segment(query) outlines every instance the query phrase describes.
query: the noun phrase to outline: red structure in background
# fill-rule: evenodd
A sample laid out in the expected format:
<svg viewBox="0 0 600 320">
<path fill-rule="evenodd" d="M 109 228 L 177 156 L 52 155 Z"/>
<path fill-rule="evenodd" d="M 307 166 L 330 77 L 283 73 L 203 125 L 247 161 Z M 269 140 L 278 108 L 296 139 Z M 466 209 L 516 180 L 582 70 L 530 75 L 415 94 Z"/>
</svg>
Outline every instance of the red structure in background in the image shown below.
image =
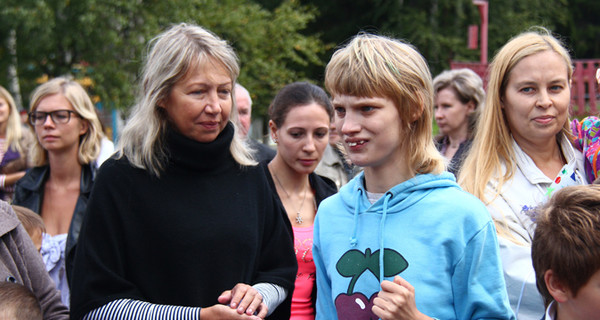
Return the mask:
<svg viewBox="0 0 600 320">
<path fill-rule="evenodd" d="M 600 115 L 600 90 L 595 77 L 596 71 L 600 66 L 600 59 L 585 59 L 581 60 L 574 60 L 574 71 L 571 90 L 571 98 L 572 114 L 579 117 L 589 115 Z M 478 7 L 481 19 L 480 56 L 480 62 L 464 62 L 450 61 L 450 69 L 468 68 L 474 71 L 483 79 L 484 87 L 487 91 L 488 73 L 487 53 L 488 23 L 488 13 L 489 5 L 487 1 L 483 0 L 473 0 L 473 4 Z M 477 25 L 469 26 L 469 35 L 468 44 L 470 49 L 476 49 L 477 38 Z"/>
<path fill-rule="evenodd" d="M 600 90 L 595 77 L 596 71 L 600 66 L 600 59 L 583 59 L 581 60 L 573 60 L 574 66 L 574 71 L 571 88 L 571 99 L 572 115 L 579 117 L 589 115 L 600 115 Z M 483 79 L 484 85 L 487 91 L 488 73 L 488 63 L 484 64 L 475 62 L 461 62 L 451 61 L 450 66 L 451 69 L 469 68 L 477 73 Z"/>
</svg>

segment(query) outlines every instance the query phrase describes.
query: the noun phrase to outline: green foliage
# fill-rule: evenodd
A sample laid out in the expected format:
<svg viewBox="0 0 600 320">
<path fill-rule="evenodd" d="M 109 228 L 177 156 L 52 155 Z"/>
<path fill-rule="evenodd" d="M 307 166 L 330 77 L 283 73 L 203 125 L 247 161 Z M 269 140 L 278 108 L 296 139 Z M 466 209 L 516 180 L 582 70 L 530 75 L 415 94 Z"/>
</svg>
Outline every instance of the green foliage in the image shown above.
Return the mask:
<svg viewBox="0 0 600 320">
<path fill-rule="evenodd" d="M 259 114 L 264 113 L 273 94 L 281 87 L 290 82 L 308 78 L 302 68 L 311 65 L 324 66 L 319 55 L 326 47 L 316 35 L 305 36 L 298 32 L 316 17 L 316 11 L 293 0 L 283 2 L 275 10 L 270 11 L 251 1 L 186 0 L 172 1 L 148 0 L 9 0 L 0 10 L 0 40 L 5 41 L 11 28 L 17 29 L 17 47 L 19 82 L 25 97 L 44 79 L 68 74 L 88 84 L 90 93 L 109 107 L 127 109 L 132 103 L 137 77 L 147 41 L 173 23 L 190 22 L 200 24 L 232 43 L 239 55 L 242 67 L 240 80 L 252 94 Z M 3 48 L 0 52 L 0 85 L 8 82 L 6 73 L 10 54 Z"/>
<path fill-rule="evenodd" d="M 250 90 L 254 103 L 254 116 L 264 116 L 270 101 L 278 89 L 289 82 L 306 80 L 322 85 L 324 66 L 336 47 L 360 31 L 374 32 L 404 39 L 416 46 L 428 61 L 434 76 L 448 67 L 450 60 L 465 61 L 479 61 L 479 50 L 467 50 L 467 27 L 480 21 L 478 10 L 471 0 L 356 0 L 349 2 L 345 0 L 179 0 L 175 1 L 145 0 L 4 0 L 0 10 L 0 40 L 4 44 L 11 30 L 16 30 L 18 73 L 22 95 L 25 100 L 36 85 L 47 77 L 71 75 L 89 85 L 90 93 L 110 107 L 125 109 L 131 105 L 137 78 L 146 43 L 170 24 L 181 22 L 192 22 L 204 26 L 230 42 L 238 52 L 241 66 L 240 82 Z M 511 37 L 535 25 L 545 26 L 563 36 L 566 43 L 572 50 L 574 58 L 600 58 L 599 24 L 600 1 L 594 0 L 489 0 L 489 59 Z M 0 47 L 0 84 L 6 86 L 9 81 L 7 71 L 11 58 L 6 45 Z"/>
</svg>

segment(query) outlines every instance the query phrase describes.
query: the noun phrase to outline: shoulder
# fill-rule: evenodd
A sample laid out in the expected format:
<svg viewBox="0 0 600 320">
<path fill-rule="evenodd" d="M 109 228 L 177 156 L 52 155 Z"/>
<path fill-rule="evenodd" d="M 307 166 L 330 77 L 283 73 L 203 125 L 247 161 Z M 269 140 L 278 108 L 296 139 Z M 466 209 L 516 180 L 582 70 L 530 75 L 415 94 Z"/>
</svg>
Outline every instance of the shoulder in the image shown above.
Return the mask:
<svg viewBox="0 0 600 320">
<path fill-rule="evenodd" d="M 0 200 L 0 236 L 4 235 L 16 228 L 20 223 L 18 219 L 11 206 L 7 202 Z"/>
<path fill-rule="evenodd" d="M 17 188 L 23 188 L 31 190 L 36 190 L 40 188 L 44 181 L 47 175 L 49 170 L 49 166 L 39 166 L 30 169 L 26 172 L 25 176 L 19 180 L 18 180 L 16 184 Z"/>
<path fill-rule="evenodd" d="M 248 139 L 248 143 L 253 150 L 254 158 L 255 156 L 256 161 L 261 162 L 266 160 L 268 161 L 272 160 L 275 156 L 276 154 L 276 150 L 264 144 L 253 139 Z"/>
<path fill-rule="evenodd" d="M 457 185 L 434 189 L 421 204 L 420 206 L 432 208 L 437 207 L 441 210 L 433 210 L 432 214 L 440 214 L 439 219 L 460 221 L 463 224 L 473 225 L 472 227 L 480 226 L 481 227 L 491 221 L 490 215 L 486 207 L 482 201 L 473 195 L 465 191 Z"/>
<path fill-rule="evenodd" d="M 337 187 L 334 181 L 329 178 L 319 175 L 313 172 L 309 176 L 309 180 L 311 184 L 312 187 L 316 190 L 321 190 L 326 193 L 330 195 L 337 193 Z"/>
</svg>

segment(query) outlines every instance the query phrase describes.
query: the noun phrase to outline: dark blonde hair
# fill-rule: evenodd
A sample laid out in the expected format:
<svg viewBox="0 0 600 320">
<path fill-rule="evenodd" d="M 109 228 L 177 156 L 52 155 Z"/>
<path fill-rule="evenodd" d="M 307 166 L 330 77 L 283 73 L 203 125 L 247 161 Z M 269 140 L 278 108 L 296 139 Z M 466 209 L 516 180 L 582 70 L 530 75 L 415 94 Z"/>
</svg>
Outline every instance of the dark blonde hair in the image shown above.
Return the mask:
<svg viewBox="0 0 600 320">
<path fill-rule="evenodd" d="M 538 210 L 537 223 L 532 245 L 532 260 L 536 275 L 537 287 L 544 298 L 547 306 L 553 299 L 545 285 L 544 275 L 547 270 L 552 270 L 557 279 L 576 296 L 578 292 L 600 268 L 600 185 L 582 185 L 566 187 L 556 192 L 550 200 Z"/>
<path fill-rule="evenodd" d="M 426 62 L 420 53 L 411 45 L 402 41 L 383 36 L 361 33 L 356 36 L 345 46 L 335 52 L 326 67 L 325 76 L 325 86 L 332 96 L 347 95 L 359 97 L 384 97 L 393 101 L 400 115 L 398 120 L 405 129 L 406 136 L 401 138 L 404 150 L 411 150 L 408 155 L 409 167 L 416 173 L 440 173 L 445 169 L 444 160 L 435 147 L 432 134 L 433 94 L 431 74 Z"/>
<path fill-rule="evenodd" d="M 89 124 L 87 132 L 82 135 L 79 140 L 78 155 L 78 160 L 80 164 L 87 164 L 95 160 L 98 156 L 100 152 L 101 141 L 103 136 L 102 126 L 98 117 L 94 106 L 89 96 L 83 87 L 76 82 L 62 77 L 57 77 L 37 87 L 32 94 L 30 112 L 35 112 L 42 99 L 52 95 L 59 94 L 65 97 L 82 120 Z M 48 154 L 36 138 L 36 142 L 32 147 L 32 160 L 37 167 L 48 163 Z M 29 124 L 34 130 L 34 127 Z"/>
<path fill-rule="evenodd" d="M 28 288 L 21 284 L 5 281 L 0 281 L 0 318 L 5 319 L 34 320 L 43 320 L 43 314 L 40 303 L 34 293 Z"/>
</svg>

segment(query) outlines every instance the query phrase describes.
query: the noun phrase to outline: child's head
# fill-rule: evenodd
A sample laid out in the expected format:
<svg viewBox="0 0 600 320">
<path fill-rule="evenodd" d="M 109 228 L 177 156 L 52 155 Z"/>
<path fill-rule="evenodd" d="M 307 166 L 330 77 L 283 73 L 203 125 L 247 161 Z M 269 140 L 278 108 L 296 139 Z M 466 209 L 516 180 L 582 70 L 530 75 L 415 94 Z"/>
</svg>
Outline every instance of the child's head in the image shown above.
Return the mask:
<svg viewBox="0 0 600 320">
<path fill-rule="evenodd" d="M 402 145 L 403 150 L 410 150 L 409 165 L 416 173 L 437 173 L 443 170 L 443 161 L 436 150 L 432 138 L 433 90 L 431 74 L 425 60 L 417 50 L 409 44 L 396 39 L 370 34 L 361 33 L 356 36 L 345 46 L 337 50 L 332 57 L 326 68 L 325 75 L 325 85 L 332 97 L 347 96 L 366 98 L 386 98 L 392 101 L 398 111 L 400 127 L 403 128 Z M 338 131 L 342 129 L 338 126 Z"/>
<path fill-rule="evenodd" d="M 588 185 L 566 187 L 556 192 L 550 200 L 539 211 L 535 233 L 532 245 L 532 258 L 535 271 L 538 289 L 544 298 L 547 306 L 554 299 L 560 304 L 569 301 L 571 306 L 578 305 L 577 312 L 589 312 L 590 308 L 600 308 L 600 290 L 590 291 L 590 285 L 597 286 L 600 281 L 600 185 Z M 594 299 L 598 303 L 590 304 L 590 299 Z"/>
<path fill-rule="evenodd" d="M 27 288 L 23 285 L 11 282 L 0 282 L 0 319 L 7 320 L 42 320 L 43 316 L 40 304 L 34 294 Z"/>
<path fill-rule="evenodd" d="M 18 218 L 29 235 L 39 252 L 41 248 L 42 239 L 42 235 L 45 231 L 45 226 L 43 221 L 41 217 L 37 214 L 28 208 L 16 205 L 12 205 L 13 209 L 15 212 Z"/>
</svg>

